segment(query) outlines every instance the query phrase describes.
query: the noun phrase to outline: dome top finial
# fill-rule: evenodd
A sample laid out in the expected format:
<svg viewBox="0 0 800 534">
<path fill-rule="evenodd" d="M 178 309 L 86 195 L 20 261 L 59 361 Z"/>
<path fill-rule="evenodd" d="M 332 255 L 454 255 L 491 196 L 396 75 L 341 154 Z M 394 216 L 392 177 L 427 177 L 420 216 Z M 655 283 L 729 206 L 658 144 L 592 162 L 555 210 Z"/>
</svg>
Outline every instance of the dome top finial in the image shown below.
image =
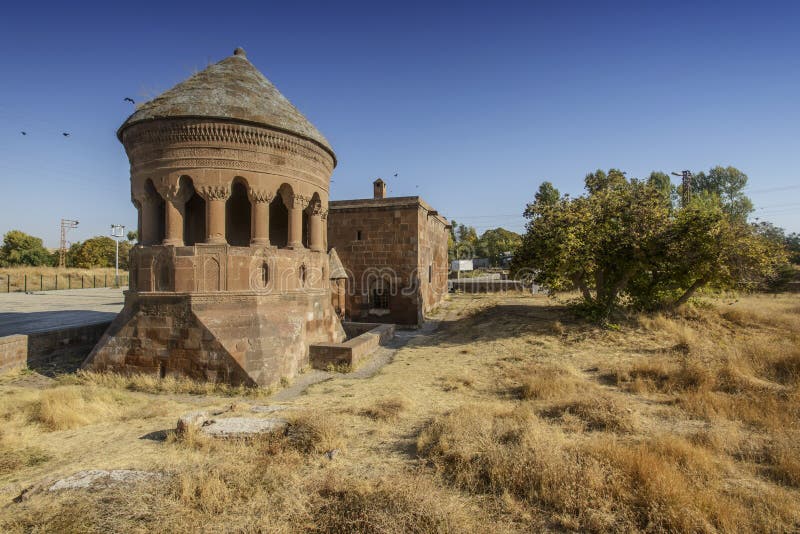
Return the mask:
<svg viewBox="0 0 800 534">
<path fill-rule="evenodd" d="M 245 50 L 241 47 L 238 47 L 234 50 L 233 55 L 235 56 L 239 56 L 243 58 L 246 58 L 246 54 Z"/>
</svg>

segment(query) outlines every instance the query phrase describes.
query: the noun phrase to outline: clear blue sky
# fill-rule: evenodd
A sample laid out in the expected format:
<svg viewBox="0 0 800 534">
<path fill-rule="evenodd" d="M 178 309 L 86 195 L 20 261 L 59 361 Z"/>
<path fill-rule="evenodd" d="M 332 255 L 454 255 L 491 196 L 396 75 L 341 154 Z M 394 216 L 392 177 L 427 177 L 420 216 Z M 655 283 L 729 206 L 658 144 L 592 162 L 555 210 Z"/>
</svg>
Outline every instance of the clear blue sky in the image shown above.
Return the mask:
<svg viewBox="0 0 800 534">
<path fill-rule="evenodd" d="M 796 2 L 490 2 L 436 4 L 424 2 L 194 2 L 181 5 L 140 2 L 7 2 L 0 13 L 0 231 L 16 228 L 43 237 L 47 246 L 57 246 L 59 221 L 64 216 L 82 221 L 72 240 L 108 233 L 111 222 L 135 228 L 136 214 L 129 200 L 128 161 L 114 131 L 134 109 L 123 97 L 146 101 L 242 45 L 251 60 L 329 139 L 339 159 L 332 186 L 332 199 L 369 197 L 374 177 L 387 179 L 391 195 L 421 195 L 444 215 L 483 230 L 500 225 L 521 232 L 524 222 L 520 214 L 542 180 L 551 180 L 563 193 L 580 194 L 584 174 L 597 168 L 618 167 L 637 177 L 655 170 L 707 169 L 717 164 L 734 165 L 748 174 L 757 216 L 796 232 L 800 229 L 800 3 Z"/>
</svg>

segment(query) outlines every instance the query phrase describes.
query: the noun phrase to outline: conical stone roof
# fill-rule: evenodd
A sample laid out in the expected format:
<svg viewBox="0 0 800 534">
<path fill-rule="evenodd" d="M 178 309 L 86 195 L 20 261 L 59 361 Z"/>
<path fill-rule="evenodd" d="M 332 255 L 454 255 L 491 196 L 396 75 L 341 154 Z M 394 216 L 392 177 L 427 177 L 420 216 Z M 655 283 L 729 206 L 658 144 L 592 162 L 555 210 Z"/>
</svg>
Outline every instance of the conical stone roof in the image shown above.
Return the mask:
<svg viewBox="0 0 800 534">
<path fill-rule="evenodd" d="M 270 127 L 288 132 L 313 141 L 320 145 L 335 157 L 333 150 L 325 138 L 278 90 L 263 74 L 250 63 L 242 49 L 238 47 L 233 55 L 197 73 L 154 99 L 143 104 L 123 123 L 117 132 L 120 139 L 124 130 L 131 125 L 149 120 L 175 118 L 214 118 L 241 121 Z"/>
</svg>

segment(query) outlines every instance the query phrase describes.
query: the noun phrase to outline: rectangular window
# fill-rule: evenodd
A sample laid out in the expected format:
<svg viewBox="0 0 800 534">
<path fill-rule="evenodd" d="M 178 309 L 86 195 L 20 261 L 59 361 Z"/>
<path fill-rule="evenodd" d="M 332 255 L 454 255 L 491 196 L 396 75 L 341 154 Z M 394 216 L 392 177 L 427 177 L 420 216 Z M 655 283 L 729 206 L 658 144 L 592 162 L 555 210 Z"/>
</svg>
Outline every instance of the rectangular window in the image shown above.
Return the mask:
<svg viewBox="0 0 800 534">
<path fill-rule="evenodd" d="M 428 274 L 428 283 L 431 283 L 432 281 L 432 265 L 429 265 Z"/>
<path fill-rule="evenodd" d="M 357 233 L 356 240 L 360 241 L 361 239 L 362 241 L 362 234 L 361 230 L 358 230 Z"/>
<path fill-rule="evenodd" d="M 371 294 L 371 307 L 375 309 L 389 309 L 389 297 L 388 293 L 385 289 L 381 288 L 373 288 Z"/>
</svg>

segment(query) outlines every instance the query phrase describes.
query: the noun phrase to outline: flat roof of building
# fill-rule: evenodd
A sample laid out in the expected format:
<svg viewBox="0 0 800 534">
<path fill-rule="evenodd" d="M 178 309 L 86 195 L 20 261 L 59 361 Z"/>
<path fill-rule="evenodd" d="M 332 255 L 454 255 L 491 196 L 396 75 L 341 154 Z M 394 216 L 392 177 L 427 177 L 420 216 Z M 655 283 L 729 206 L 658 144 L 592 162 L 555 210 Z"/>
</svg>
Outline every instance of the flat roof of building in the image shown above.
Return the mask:
<svg viewBox="0 0 800 534">
<path fill-rule="evenodd" d="M 419 196 L 410 196 L 406 197 L 397 197 L 356 199 L 329 201 L 329 211 L 346 210 L 377 209 L 406 208 L 413 208 L 420 207 L 428 212 L 428 215 L 435 217 L 446 226 L 450 226 L 449 221 L 435 210 Z"/>
</svg>

